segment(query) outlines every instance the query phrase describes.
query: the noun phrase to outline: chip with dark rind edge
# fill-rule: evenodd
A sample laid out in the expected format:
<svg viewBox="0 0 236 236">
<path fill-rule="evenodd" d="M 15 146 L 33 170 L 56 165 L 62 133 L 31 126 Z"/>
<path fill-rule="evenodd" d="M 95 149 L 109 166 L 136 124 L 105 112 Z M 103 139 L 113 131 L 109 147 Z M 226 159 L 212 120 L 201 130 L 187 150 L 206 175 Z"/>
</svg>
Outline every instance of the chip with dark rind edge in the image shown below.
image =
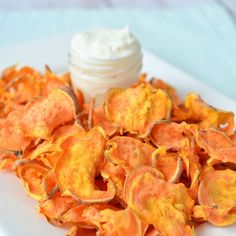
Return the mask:
<svg viewBox="0 0 236 236">
<path fill-rule="evenodd" d="M 199 123 L 201 129 L 212 128 L 220 129 L 229 135 L 233 133 L 235 125 L 234 124 L 234 114 L 231 112 L 222 111 L 215 108 L 209 105 L 203 101 L 199 95 L 193 93 L 189 93 L 191 94 L 188 94 L 185 100 L 184 107 L 181 111 L 174 119 L 175 120 L 179 122 L 180 121 L 189 121 L 189 119 L 192 123 L 193 121 Z"/>
<path fill-rule="evenodd" d="M 123 167 L 116 165 L 109 161 L 105 161 L 105 162 L 101 169 L 101 174 L 105 179 L 109 179 L 114 182 L 114 183 L 116 187 L 116 195 L 121 199 L 123 199 L 123 186 L 125 181 L 126 175 L 126 171 Z"/>
<path fill-rule="evenodd" d="M 48 195 L 48 191 L 47 193 L 43 185 L 43 180 L 44 178 L 47 174 L 49 170 L 45 167 L 38 163 L 28 161 L 27 163 L 23 163 L 17 166 L 16 169 L 16 173 L 22 182 L 25 189 L 29 196 L 38 201 L 45 199 Z M 47 182 L 50 181 L 49 179 Z"/>
<path fill-rule="evenodd" d="M 58 186 L 55 174 L 53 169 L 49 171 L 44 175 L 42 182 L 43 189 L 45 193 L 46 197 L 46 199 L 48 199 L 52 196 L 59 190 L 58 187 Z"/>
<path fill-rule="evenodd" d="M 163 120 L 169 120 L 172 106 L 171 100 L 168 94 L 164 91 L 160 89 L 153 89 L 150 85 L 146 84 L 142 84 L 136 87 L 124 89 L 111 89 L 107 94 L 105 102 L 105 113 L 107 118 L 112 122 L 121 128 L 125 132 L 135 133 L 140 137 L 146 137 L 149 133 L 151 128 L 154 124 Z"/>
<path fill-rule="evenodd" d="M 182 184 L 175 184 L 167 182 L 161 178 L 158 170 L 152 167 L 144 166 L 135 170 L 127 177 L 124 189 L 124 195 L 129 207 L 136 212 L 139 217 L 147 224 L 151 224 L 162 234 L 168 236 L 173 236 L 194 235 L 192 228 L 185 223 L 190 219 L 191 212 L 194 202 L 188 194 L 186 187 Z"/>
<path fill-rule="evenodd" d="M 166 180 L 173 183 L 178 182 L 183 169 L 183 166 L 182 161 L 178 154 L 178 153 L 167 152 L 166 147 L 159 147 L 152 155 L 152 159 L 155 160 L 155 166 L 164 176 Z"/>
<path fill-rule="evenodd" d="M 87 133 L 78 135 L 78 137 L 73 137 L 67 140 L 64 144 L 65 151 L 62 156 L 57 162 L 55 171 L 60 188 L 64 195 L 68 195 L 72 196 L 76 199 L 81 202 L 91 203 L 104 202 L 110 201 L 114 196 L 116 192 L 116 188 L 112 181 L 109 181 L 107 185 L 107 191 L 102 191 L 97 189 L 94 182 L 95 178 L 104 162 L 104 156 L 103 154 L 106 142 L 104 130 L 100 127 L 94 127 Z"/>
<path fill-rule="evenodd" d="M 198 201 L 201 207 L 196 208 L 194 213 L 196 217 L 200 217 L 207 219 L 211 223 L 218 226 L 226 226 L 232 224 L 236 221 L 236 172 L 228 169 L 224 170 L 215 170 L 211 167 L 207 167 L 201 177 L 201 180 L 198 192 Z"/>
<path fill-rule="evenodd" d="M 30 138 L 26 137 L 25 136 L 21 129 L 19 124 L 21 119 L 23 115 L 21 112 L 16 111 L 12 111 L 6 118 L 2 119 L 0 119 L 0 151 L 17 151 L 21 150 L 24 151 L 26 147 L 30 144 L 31 140 Z"/>
<path fill-rule="evenodd" d="M 106 143 L 106 148 L 105 155 L 107 162 L 102 168 L 101 174 L 105 178 L 111 179 L 116 185 L 117 190 L 117 194 L 122 200 L 123 196 L 122 195 L 124 182 L 127 174 L 130 170 L 139 166 L 145 165 L 156 166 L 155 159 L 152 158 L 152 155 L 155 150 L 155 148 L 149 144 L 141 142 L 137 139 L 131 137 L 121 136 L 116 136 L 111 139 Z"/>
<path fill-rule="evenodd" d="M 212 165 L 221 162 L 230 162 L 236 164 L 236 145 L 234 145 L 232 141 L 225 133 L 215 129 L 209 128 L 211 129 L 198 130 L 200 131 L 195 132 L 196 140 L 198 145 L 206 151 L 211 158 L 208 160 L 208 164 Z"/>
<path fill-rule="evenodd" d="M 64 214 L 71 209 L 77 206 L 78 206 L 78 204 L 72 197 L 66 196 L 60 196 L 62 195 L 58 192 L 45 201 L 41 201 L 38 206 L 39 212 L 44 215 L 51 224 L 56 225 L 62 225 L 63 223 L 60 218 L 61 218 L 63 214 Z"/>
<path fill-rule="evenodd" d="M 47 98 L 40 98 L 33 101 L 27 104 L 25 113 L 21 121 L 20 126 L 26 136 L 37 138 L 48 139 L 54 129 L 60 125 L 67 123 L 65 122 L 73 121 L 73 119 L 76 119 L 78 112 L 78 104 L 77 99 L 72 89 L 68 87 L 62 87 L 64 88 L 54 90 Z"/>
</svg>

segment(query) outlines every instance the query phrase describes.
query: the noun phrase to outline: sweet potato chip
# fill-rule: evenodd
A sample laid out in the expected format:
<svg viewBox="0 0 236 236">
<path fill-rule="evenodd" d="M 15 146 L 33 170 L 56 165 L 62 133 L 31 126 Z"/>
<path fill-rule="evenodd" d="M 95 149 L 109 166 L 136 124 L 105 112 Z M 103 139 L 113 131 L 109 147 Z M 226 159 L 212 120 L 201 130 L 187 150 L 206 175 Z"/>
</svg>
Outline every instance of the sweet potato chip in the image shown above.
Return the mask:
<svg viewBox="0 0 236 236">
<path fill-rule="evenodd" d="M 2 79 L 5 83 L 3 87 L 5 92 L 9 94 L 11 97 L 12 101 L 13 101 L 17 104 L 24 104 L 30 100 L 34 97 L 40 96 L 40 82 L 42 77 L 40 73 L 32 68 L 28 67 L 24 67 L 19 69 L 18 70 L 16 66 L 12 66 L 14 67 L 9 68 L 4 72 L 3 73 Z"/>
<path fill-rule="evenodd" d="M 63 222 L 61 220 L 62 215 L 64 214 L 71 209 L 77 206 L 78 204 L 72 197 L 66 196 L 60 196 L 62 195 L 58 192 L 51 197 L 52 198 L 45 200 L 47 201 L 41 201 L 38 207 L 39 208 L 39 212 L 44 215 L 51 224 L 56 225 L 62 225 Z"/>
<path fill-rule="evenodd" d="M 114 211 L 108 209 L 104 210 L 100 213 L 102 217 L 101 221 L 106 223 L 103 223 L 101 228 L 99 231 L 100 235 L 109 236 L 107 235 L 115 236 L 130 235 L 137 236 L 141 236 L 143 235 L 142 228 L 142 223 L 138 216 L 129 208 L 124 209 L 126 210 Z"/>
<path fill-rule="evenodd" d="M 207 129 L 203 130 L 200 130 L 196 135 L 196 140 L 199 146 L 203 148 L 209 155 L 212 158 L 208 161 L 209 165 L 211 163 L 213 164 L 219 162 L 230 162 L 236 164 L 236 147 L 228 136 L 224 133 L 220 131 L 213 129 Z"/>
<path fill-rule="evenodd" d="M 33 162 L 29 162 L 27 163 L 21 164 L 17 166 L 16 171 L 16 172 L 18 176 L 21 180 L 25 189 L 29 196 L 38 201 L 42 200 L 48 197 L 48 190 L 44 188 L 43 184 L 43 180 L 44 178 L 47 174 L 49 170 L 45 167 L 41 165 L 38 163 Z M 56 184 L 55 182 L 52 184 Z M 49 182 L 50 180 L 46 181 Z"/>
<path fill-rule="evenodd" d="M 106 158 L 114 164 L 119 165 L 129 170 L 136 167 L 143 165 L 152 165 L 154 166 L 155 164 L 152 158 L 152 154 L 155 150 L 155 148 L 149 144 L 144 143 L 135 138 L 129 137 L 115 136 L 117 137 L 115 137 L 111 139 L 106 143 L 107 149 L 105 153 Z"/>
<path fill-rule="evenodd" d="M 50 68 L 46 65 L 45 68 L 45 74 L 42 78 L 40 82 L 40 95 L 43 96 L 47 96 L 56 89 L 64 86 L 68 87 L 70 82 L 67 80 L 62 80 L 64 79 L 60 77 L 53 73 Z"/>
<path fill-rule="evenodd" d="M 114 206 L 109 203 L 98 203 L 100 204 L 96 204 L 88 205 L 87 209 L 85 209 L 83 213 L 83 217 L 85 217 L 92 222 L 93 222 L 94 226 L 97 226 L 95 227 L 100 228 L 101 224 L 100 220 L 99 222 L 100 216 L 101 218 L 100 212 L 106 209 L 109 209 L 115 211 L 119 210 L 120 209 Z"/>
<path fill-rule="evenodd" d="M 165 91 L 171 96 L 173 103 L 178 104 L 176 105 L 180 104 L 182 100 L 181 99 L 177 94 L 175 88 L 163 81 L 163 80 L 155 78 L 152 78 L 149 83 L 155 88 L 157 89 L 161 89 Z"/>
<path fill-rule="evenodd" d="M 130 208 L 126 208 L 125 210 L 117 210 L 109 209 L 109 208 L 101 210 L 97 210 L 92 208 L 88 208 L 84 213 L 85 214 L 83 215 L 96 224 L 99 230 L 98 233 L 99 235 L 110 236 L 118 236 L 127 235 L 140 236 L 144 235 L 145 227 L 144 228 L 141 221 L 138 217 Z"/>
<path fill-rule="evenodd" d="M 24 66 L 24 67 L 18 69 L 16 64 L 12 66 L 7 68 L 2 72 L 2 77 L 1 79 L 6 83 L 10 83 L 8 82 L 13 81 L 17 79 L 17 78 L 21 78 L 23 76 L 32 76 L 34 77 L 38 75 L 39 73 L 39 72 L 32 68 L 28 66 Z"/>
<path fill-rule="evenodd" d="M 101 126 L 104 130 L 105 132 L 109 137 L 113 135 L 118 129 L 118 127 L 113 124 L 109 121 L 107 119 L 104 112 L 104 108 L 101 106 L 96 108 L 95 108 L 93 116 L 93 125 L 96 126 Z"/>
<path fill-rule="evenodd" d="M 194 203 L 188 194 L 187 190 L 183 184 L 175 184 L 167 182 L 160 177 L 160 173 L 155 168 L 144 166 L 135 170 L 127 177 L 124 190 L 124 195 L 129 207 L 136 212 L 139 217 L 147 224 L 152 224 L 161 234 L 174 236 L 193 235 L 193 231 L 190 226 L 187 225 L 187 221 L 190 217 L 192 207 Z"/>
<path fill-rule="evenodd" d="M 234 127 L 234 114 L 231 112 L 222 111 L 215 108 L 205 103 L 200 97 L 201 96 L 191 93 L 186 97 L 185 103 L 185 107 L 189 110 L 187 110 L 187 115 L 184 119 L 195 121 L 200 123 L 200 127 L 203 129 L 208 128 L 216 128 L 220 129 L 228 134 L 232 134 Z"/>
<path fill-rule="evenodd" d="M 5 90 L 9 91 L 9 92 L 13 97 L 14 102 L 15 102 L 18 104 L 24 104 L 26 103 L 35 97 L 41 96 L 40 95 L 40 88 L 38 79 L 40 79 L 40 75 L 39 74 L 36 78 L 31 76 L 26 75 L 22 75 L 22 76 L 11 81 L 5 86 Z"/>
<path fill-rule="evenodd" d="M 85 204 L 81 204 L 72 208 L 66 212 L 60 217 L 60 221 L 64 224 L 80 225 L 82 227 L 95 228 L 93 224 L 87 219 L 84 216 L 83 218 L 83 213 L 88 207 L 89 206 Z"/>
<path fill-rule="evenodd" d="M 72 125 L 67 125 L 58 127 L 53 133 L 49 139 L 41 143 L 35 148 L 27 155 L 27 159 L 34 160 L 36 159 L 43 162 L 45 165 L 51 168 L 54 168 L 57 161 L 63 153 L 63 149 L 61 145 L 62 145 L 65 140 L 70 137 L 72 137 L 81 133 L 85 132 L 83 128 L 79 125 L 76 123 Z"/>
<path fill-rule="evenodd" d="M 16 160 L 18 160 L 18 158 L 15 154 L 11 153 L 4 153 L 0 155 L 0 171 L 5 170 L 9 171 L 13 170 L 13 165 Z"/>
<path fill-rule="evenodd" d="M 64 195 L 70 195 L 74 197 L 80 201 L 89 203 L 110 201 L 114 197 L 116 190 L 114 184 L 110 181 L 107 186 L 107 191 L 101 191 L 96 188 L 94 182 L 95 177 L 99 171 L 104 161 L 103 151 L 104 151 L 106 141 L 105 136 L 104 130 L 100 127 L 95 127 L 86 134 L 79 135 L 78 137 L 70 139 L 65 145 L 66 149 L 62 157 L 58 161 L 56 167 L 56 173 L 59 185 Z"/>
<path fill-rule="evenodd" d="M 198 200 L 201 207 L 195 208 L 195 216 L 205 218 L 211 223 L 218 226 L 224 226 L 232 224 L 236 221 L 236 172 L 228 169 L 224 170 L 215 170 L 212 168 L 208 168 L 204 173 L 201 178 L 201 182 L 199 187 L 198 196 Z"/>
<path fill-rule="evenodd" d="M 43 177 L 42 182 L 42 186 L 45 193 L 47 199 L 51 198 L 51 196 L 52 196 L 59 190 L 55 174 L 54 170 L 51 170 L 47 172 Z"/>
<path fill-rule="evenodd" d="M 182 162 L 182 161 L 178 154 L 176 153 L 167 152 L 166 148 L 165 147 L 161 147 L 157 149 L 152 155 L 153 160 L 155 160 L 155 166 L 164 176 L 167 181 L 175 183 L 176 182 L 178 182 L 183 169 Z"/>
<path fill-rule="evenodd" d="M 26 137 L 20 128 L 20 124 L 19 124 L 23 114 L 17 111 L 13 111 L 6 117 L 8 118 L 0 119 L 0 151 L 5 151 L 10 150 L 15 151 L 20 150 L 24 151 L 25 148 L 30 144 L 31 140 L 31 139 Z"/>
<path fill-rule="evenodd" d="M 142 142 L 134 138 L 130 137 L 120 136 L 116 136 L 108 141 L 106 144 L 105 156 L 109 163 L 105 164 L 102 169 L 102 177 L 110 179 L 116 184 L 117 192 L 118 196 L 122 199 L 123 186 L 127 173 L 134 168 L 144 165 L 156 166 L 155 159 L 152 159 L 152 154 L 156 149 L 149 144 L 147 144 Z"/>
<path fill-rule="evenodd" d="M 171 100 L 167 93 L 160 89 L 153 89 L 150 85 L 146 84 L 142 84 L 137 87 L 125 89 L 112 89 L 108 92 L 105 103 L 105 113 L 107 118 L 112 122 L 122 128 L 124 132 L 136 133 L 141 137 L 146 136 L 150 132 L 150 128 L 156 123 L 162 120 L 168 120 L 170 117 L 171 108 L 172 104 Z"/>
<path fill-rule="evenodd" d="M 123 199 L 123 186 L 125 181 L 126 175 L 126 171 L 123 167 L 116 165 L 109 161 L 106 161 L 101 170 L 101 175 L 106 179 L 110 179 L 115 184 L 116 188 L 116 195 L 121 199 Z"/>
<path fill-rule="evenodd" d="M 161 146 L 165 146 L 170 149 L 172 148 L 178 150 L 189 146 L 189 140 L 185 132 L 186 132 L 184 125 L 185 124 L 180 124 L 173 122 L 162 122 L 164 123 L 157 124 L 154 126 L 151 132 L 151 140 L 154 145 L 158 147 Z"/>
<path fill-rule="evenodd" d="M 78 106 L 77 99 L 74 94 L 72 90 L 66 87 L 60 89 L 54 90 L 47 98 L 43 98 L 37 99 L 28 104 L 26 108 L 26 111 L 23 117 L 20 125 L 25 135 L 36 138 L 41 138 L 45 139 L 49 137 L 53 130 L 60 125 L 67 123 L 65 122 L 73 121 L 76 117 L 78 113 Z"/>
</svg>

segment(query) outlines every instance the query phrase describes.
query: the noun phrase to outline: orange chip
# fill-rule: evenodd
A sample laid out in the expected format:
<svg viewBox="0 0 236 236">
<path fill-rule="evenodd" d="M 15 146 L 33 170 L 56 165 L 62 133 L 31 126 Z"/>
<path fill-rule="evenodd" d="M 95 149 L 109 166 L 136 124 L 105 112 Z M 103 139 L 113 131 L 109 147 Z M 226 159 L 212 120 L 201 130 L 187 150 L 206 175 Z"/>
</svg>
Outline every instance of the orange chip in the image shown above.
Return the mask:
<svg viewBox="0 0 236 236">
<path fill-rule="evenodd" d="M 105 115 L 103 107 L 98 107 L 96 108 L 95 108 L 93 116 L 93 125 L 96 126 L 100 126 L 104 129 L 105 133 L 109 136 L 111 136 L 117 131 L 118 127 L 113 124 L 109 121 L 107 119 Z"/>
<path fill-rule="evenodd" d="M 141 137 L 147 136 L 150 132 L 150 128 L 156 123 L 162 120 L 168 120 L 170 117 L 170 115 L 172 104 L 171 100 L 167 93 L 160 89 L 153 89 L 150 85 L 146 84 L 142 84 L 137 87 L 125 89 L 112 89 L 108 92 L 105 103 L 105 113 L 108 119 L 121 128 L 126 132 L 126 131 L 137 134 Z"/>
<path fill-rule="evenodd" d="M 45 139 L 49 137 L 54 129 L 60 125 L 67 123 L 65 122 L 73 121 L 76 117 L 78 113 L 78 104 L 77 99 L 75 95 L 71 89 L 67 87 L 55 90 L 46 98 L 37 99 L 33 101 L 27 105 L 26 110 L 20 125 L 25 135 L 36 138 L 41 138 Z"/>
<path fill-rule="evenodd" d="M 152 159 L 152 154 L 155 150 L 155 148 L 149 144 L 144 143 L 135 138 L 122 136 L 116 136 L 108 141 L 106 145 L 107 146 L 107 150 L 105 151 L 105 155 L 107 159 L 116 165 L 119 165 L 129 170 L 136 167 L 143 165 L 152 165 L 154 166 L 155 164 Z"/>
<path fill-rule="evenodd" d="M 202 175 L 198 193 L 198 199 L 200 206 L 195 208 L 194 214 L 197 218 L 201 217 L 207 220 L 211 223 L 218 226 L 224 226 L 232 224 L 236 221 L 236 172 L 228 169 L 224 170 L 215 170 L 212 168 L 208 168 Z"/>
<path fill-rule="evenodd" d="M 171 97 L 174 104 L 178 104 L 177 105 L 181 103 L 181 99 L 177 94 L 175 88 L 168 84 L 162 80 L 160 79 L 155 78 L 151 79 L 149 83 L 155 88 L 157 89 L 161 89 L 166 91 Z"/>
<path fill-rule="evenodd" d="M 99 204 L 88 205 L 88 207 L 84 210 L 83 214 L 83 218 L 84 217 L 90 221 L 92 223 L 93 223 L 96 228 L 101 228 L 102 221 L 101 223 L 100 221 L 101 217 L 100 212 L 104 210 L 109 209 L 115 211 L 119 210 L 120 209 L 108 203 L 101 203 Z"/>
<path fill-rule="evenodd" d="M 42 185 L 44 191 L 46 195 L 46 198 L 51 198 L 51 196 L 52 196 L 59 190 L 58 187 L 58 186 L 54 170 L 51 170 L 49 171 L 43 176 Z"/>
<path fill-rule="evenodd" d="M 24 134 L 20 128 L 19 124 L 23 114 L 17 111 L 13 111 L 6 117 L 8 118 L 0 119 L 0 151 L 12 150 L 13 151 L 21 150 L 24 151 L 26 147 L 30 144 L 31 140 L 31 139 L 24 136 Z"/>
<path fill-rule="evenodd" d="M 100 235 L 109 236 L 120 236 L 125 235 L 142 236 L 143 234 L 142 229 L 143 231 L 142 223 L 140 219 L 138 217 L 130 208 L 126 208 L 125 210 L 115 211 L 107 209 L 102 211 L 100 213 L 102 217 L 101 221 L 106 223 L 104 223 L 99 231 Z"/>
<path fill-rule="evenodd" d="M 143 227 L 143 225 L 141 221 L 135 213 L 129 208 L 123 209 L 125 210 L 118 210 L 106 208 L 101 210 L 95 209 L 92 207 L 85 210 L 84 215 L 86 217 L 93 222 L 97 226 L 99 230 L 98 233 L 99 235 L 110 236 L 118 236 L 127 235 L 140 236 L 144 235 L 144 230 L 145 232 L 146 227 Z"/>
<path fill-rule="evenodd" d="M 35 160 L 36 159 L 41 161 L 47 166 L 51 168 L 54 168 L 57 161 L 59 159 L 63 152 L 62 144 L 66 139 L 75 135 L 77 135 L 84 132 L 84 130 L 81 126 L 76 123 L 75 124 L 58 127 L 51 136 L 50 139 L 46 140 L 40 144 L 34 149 L 29 152 L 27 156 L 27 158 L 31 160 Z"/>
<path fill-rule="evenodd" d="M 116 136 L 108 141 L 106 145 L 107 149 L 105 152 L 105 156 L 109 163 L 105 164 L 102 169 L 102 177 L 110 179 L 116 184 L 117 193 L 120 198 L 123 198 L 122 195 L 125 178 L 128 172 L 134 168 L 144 165 L 150 165 L 155 166 L 156 164 L 154 159 L 152 159 L 152 153 L 156 150 L 150 145 L 142 142 L 134 138 L 130 137 L 120 136 Z"/>
<path fill-rule="evenodd" d="M 80 204 L 80 205 L 74 207 L 70 209 L 66 212 L 60 217 L 60 221 L 64 224 L 70 225 L 68 224 L 75 225 L 87 228 L 95 228 L 93 224 L 83 216 L 83 212 L 88 208 L 88 205 L 84 204 Z"/>
<path fill-rule="evenodd" d="M 147 224 L 151 224 L 162 234 L 168 236 L 174 236 L 193 235 L 193 231 L 190 226 L 187 225 L 187 221 L 190 217 L 191 210 L 194 202 L 188 194 L 187 190 L 183 184 L 175 184 L 167 182 L 161 178 L 160 172 L 153 167 L 143 166 L 135 170 L 127 177 L 124 190 L 124 195 L 129 207 L 136 212 L 139 217 Z"/>
<path fill-rule="evenodd" d="M 99 202 L 104 202 L 109 201 L 115 196 L 116 190 L 113 182 L 109 181 L 107 185 L 107 191 L 102 191 L 95 188 L 94 180 L 100 169 L 104 161 L 103 153 L 106 141 L 104 131 L 101 127 L 95 127 L 85 134 L 78 135 L 78 137 L 74 137 L 64 144 L 64 147 L 67 149 L 62 156 L 58 161 L 56 167 L 56 173 L 59 185 L 64 195 L 70 195 L 74 197 L 78 200 L 82 202 L 92 203 Z"/>
<path fill-rule="evenodd" d="M 123 167 L 116 165 L 109 161 L 106 161 L 101 170 L 101 174 L 105 179 L 109 179 L 110 180 L 115 184 L 116 188 L 116 195 L 121 199 L 119 200 L 123 199 L 123 187 L 125 180 L 126 175 L 126 171 Z"/>
<path fill-rule="evenodd" d="M 0 171 L 5 170 L 9 170 L 7 171 L 13 170 L 13 165 L 16 160 L 18 160 L 18 157 L 12 153 L 3 153 L 5 154 L 1 154 L 0 157 Z"/>
<path fill-rule="evenodd" d="M 164 147 L 160 147 L 154 152 L 152 156 L 155 161 L 155 166 L 164 176 L 167 181 L 175 183 L 176 182 L 178 182 L 183 169 L 182 162 L 182 161 L 178 154 L 176 153 L 167 152 L 166 148 Z"/>
<path fill-rule="evenodd" d="M 45 167 L 35 162 L 25 162 L 27 163 L 21 162 L 25 164 L 19 164 L 16 168 L 16 172 L 18 176 L 21 180 L 26 191 L 29 195 L 31 197 L 34 199 L 39 201 L 44 199 L 48 197 L 48 193 L 43 184 L 43 180 L 45 176 L 46 176 L 48 172 L 48 168 Z M 52 181 L 50 180 L 48 179 L 48 181 Z M 56 182 L 52 183 L 55 184 L 55 183 Z"/>
<path fill-rule="evenodd" d="M 17 69 L 17 65 L 13 65 L 13 66 L 6 68 L 2 73 L 2 78 L 1 78 L 4 82 L 9 83 L 11 81 L 13 81 L 22 76 L 26 76 L 24 75 L 30 76 L 34 76 L 39 74 L 39 72 L 32 68 L 28 66 L 25 66 L 19 69 Z"/>
<path fill-rule="evenodd" d="M 211 158 L 211 159 L 207 162 L 213 164 L 219 162 L 230 162 L 236 164 L 236 147 L 233 143 L 231 139 L 224 133 L 220 131 L 213 129 L 206 129 L 204 130 L 200 130 L 200 131 L 196 133 L 196 140 L 199 146 L 203 148 L 208 153 Z"/>
<path fill-rule="evenodd" d="M 190 143 L 189 144 L 189 139 L 186 133 L 185 124 L 180 124 L 173 122 L 162 122 L 164 123 L 157 124 L 154 126 L 151 132 L 151 140 L 154 145 L 158 147 L 161 146 L 165 146 L 170 149 L 176 149 L 178 150 L 184 148 L 189 147 Z"/>
<path fill-rule="evenodd" d="M 181 119 L 187 120 L 191 120 L 197 122 L 199 122 L 202 129 L 209 128 L 216 128 L 220 129 L 228 134 L 232 134 L 234 127 L 234 114 L 231 112 L 222 111 L 210 106 L 203 101 L 200 97 L 201 96 L 191 93 L 186 97 L 185 102 L 185 107 L 187 108 L 187 112 L 183 118 Z"/>
<path fill-rule="evenodd" d="M 45 74 L 42 78 L 40 82 L 40 95 L 43 96 L 47 96 L 56 89 L 61 87 L 66 86 L 66 87 L 70 85 L 70 82 L 67 78 L 66 80 L 58 76 L 52 72 L 50 68 L 46 65 L 45 68 Z"/>
<path fill-rule="evenodd" d="M 50 198 L 45 201 L 41 201 L 39 205 L 39 209 L 40 213 L 44 215 L 51 224 L 56 225 L 61 225 L 62 223 L 60 219 L 63 214 L 64 214 L 71 209 L 77 206 L 78 204 L 72 197 L 66 196 L 60 196 L 62 195 L 58 192 L 57 192 Z"/>
<path fill-rule="evenodd" d="M 30 100 L 34 97 L 40 96 L 40 87 L 39 85 L 42 77 L 40 73 L 32 68 L 28 67 L 23 67 L 19 69 L 15 66 L 9 68 L 5 71 L 3 73 L 2 79 L 5 83 L 4 87 L 4 91 L 9 94 L 14 102 L 18 104 L 24 104 Z"/>
</svg>

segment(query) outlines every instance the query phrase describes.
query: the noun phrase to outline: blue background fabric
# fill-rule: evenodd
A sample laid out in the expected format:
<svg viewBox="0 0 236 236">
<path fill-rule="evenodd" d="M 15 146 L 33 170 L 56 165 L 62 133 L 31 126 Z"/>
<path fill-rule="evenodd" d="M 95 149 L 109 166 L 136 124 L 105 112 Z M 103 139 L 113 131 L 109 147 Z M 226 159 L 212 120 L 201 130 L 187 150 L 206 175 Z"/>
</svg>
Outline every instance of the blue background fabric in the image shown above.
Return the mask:
<svg viewBox="0 0 236 236">
<path fill-rule="evenodd" d="M 131 29 L 137 36 L 143 47 L 162 58 L 211 86 L 221 91 L 232 98 L 236 99 L 236 21 L 223 6 L 215 3 L 203 4 L 182 8 L 163 9 L 117 8 L 81 9 L 26 11 L 0 11 L 0 48 L 29 41 L 43 37 L 87 30 L 91 28 L 102 27 L 122 27 L 128 24 Z"/>
</svg>

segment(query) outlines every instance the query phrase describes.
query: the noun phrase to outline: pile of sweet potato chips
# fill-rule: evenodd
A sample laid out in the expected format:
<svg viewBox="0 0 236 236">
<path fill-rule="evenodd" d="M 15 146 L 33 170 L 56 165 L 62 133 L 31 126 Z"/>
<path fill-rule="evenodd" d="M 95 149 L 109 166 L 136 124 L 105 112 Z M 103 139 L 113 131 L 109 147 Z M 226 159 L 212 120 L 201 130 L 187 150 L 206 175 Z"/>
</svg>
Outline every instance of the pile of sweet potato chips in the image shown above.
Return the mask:
<svg viewBox="0 0 236 236">
<path fill-rule="evenodd" d="M 84 103 L 83 94 L 78 90 L 73 90 L 68 73 L 58 77 L 47 67 L 44 75 L 29 67 L 17 68 L 12 66 L 3 72 L 0 81 L 0 170 L 14 171 L 21 181 L 28 195 L 38 201 L 39 212 L 45 216 L 49 222 L 57 226 L 70 228 L 67 236 L 87 235 L 114 236 L 128 235 L 133 236 L 183 236 L 194 235 L 194 227 L 205 221 L 217 226 L 224 226 L 232 224 L 236 221 L 236 137 L 233 113 L 219 110 L 206 104 L 197 94 L 189 93 L 183 102 L 171 86 L 156 78 L 147 83 L 145 75 L 141 75 L 139 81 L 129 88 L 114 88 L 107 92 L 104 104 L 97 106 L 92 98 L 88 105 Z"/>
</svg>

